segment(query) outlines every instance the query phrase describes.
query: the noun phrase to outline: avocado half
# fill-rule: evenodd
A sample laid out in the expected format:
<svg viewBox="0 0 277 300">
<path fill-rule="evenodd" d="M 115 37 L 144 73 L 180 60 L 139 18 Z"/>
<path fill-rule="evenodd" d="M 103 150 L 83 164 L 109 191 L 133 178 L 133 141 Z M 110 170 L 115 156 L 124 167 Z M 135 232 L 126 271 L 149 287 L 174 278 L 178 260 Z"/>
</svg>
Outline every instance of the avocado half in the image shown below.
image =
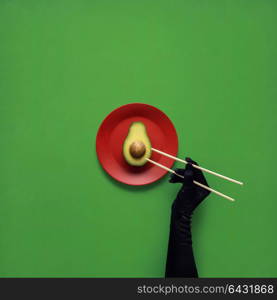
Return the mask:
<svg viewBox="0 0 277 300">
<path fill-rule="evenodd" d="M 146 158 L 151 158 L 151 143 L 149 138 L 147 132 L 145 125 L 141 122 L 133 122 L 130 127 L 128 134 L 123 144 L 123 155 L 128 164 L 135 166 L 143 166 L 147 162 Z"/>
</svg>

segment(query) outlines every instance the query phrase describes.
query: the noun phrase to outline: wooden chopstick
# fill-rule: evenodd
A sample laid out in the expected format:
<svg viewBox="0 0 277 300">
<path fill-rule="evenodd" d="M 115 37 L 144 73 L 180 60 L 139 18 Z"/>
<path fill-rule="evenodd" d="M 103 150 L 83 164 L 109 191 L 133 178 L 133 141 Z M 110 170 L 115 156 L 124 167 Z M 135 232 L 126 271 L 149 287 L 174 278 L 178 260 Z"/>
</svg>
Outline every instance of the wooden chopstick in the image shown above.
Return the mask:
<svg viewBox="0 0 277 300">
<path fill-rule="evenodd" d="M 240 185 L 243 185 L 243 182 L 238 181 L 229 177 L 225 176 L 215 172 L 199 166 L 194 164 L 191 164 L 193 167 L 203 171 L 211 174 L 229 181 Z M 171 158 L 175 160 L 186 164 L 188 163 L 187 161 L 174 156 L 166 153 L 154 148 L 152 148 L 152 151 L 156 152 L 167 157 Z"/>
<path fill-rule="evenodd" d="M 194 180 L 193 183 L 203 188 L 220 196 L 226 199 L 231 201 L 235 201 L 236 200 L 224 194 L 202 184 Z M 173 170 L 157 162 L 150 159 L 146 158 L 147 161 L 163 169 L 167 170 L 167 171 L 176 175 L 180 177 L 180 178 L 184 178 L 184 177 Z"/>
</svg>

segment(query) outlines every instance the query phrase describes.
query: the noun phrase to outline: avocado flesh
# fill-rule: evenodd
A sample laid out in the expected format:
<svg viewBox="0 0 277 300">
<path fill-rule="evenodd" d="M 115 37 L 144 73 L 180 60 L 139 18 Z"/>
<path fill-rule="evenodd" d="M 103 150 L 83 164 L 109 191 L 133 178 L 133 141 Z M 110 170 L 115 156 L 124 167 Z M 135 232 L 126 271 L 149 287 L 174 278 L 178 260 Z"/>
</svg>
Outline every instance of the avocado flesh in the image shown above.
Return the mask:
<svg viewBox="0 0 277 300">
<path fill-rule="evenodd" d="M 141 122 L 133 122 L 130 127 L 128 134 L 123 144 L 123 155 L 128 164 L 132 165 L 133 166 L 142 166 L 147 162 L 146 158 L 150 158 L 151 156 L 151 143 L 149 138 L 147 134 L 147 131 L 145 125 Z M 130 147 L 135 143 L 138 143 L 136 142 L 140 142 L 144 144 L 145 148 L 145 150 L 144 154 L 140 157 L 134 157 L 130 151 Z"/>
</svg>

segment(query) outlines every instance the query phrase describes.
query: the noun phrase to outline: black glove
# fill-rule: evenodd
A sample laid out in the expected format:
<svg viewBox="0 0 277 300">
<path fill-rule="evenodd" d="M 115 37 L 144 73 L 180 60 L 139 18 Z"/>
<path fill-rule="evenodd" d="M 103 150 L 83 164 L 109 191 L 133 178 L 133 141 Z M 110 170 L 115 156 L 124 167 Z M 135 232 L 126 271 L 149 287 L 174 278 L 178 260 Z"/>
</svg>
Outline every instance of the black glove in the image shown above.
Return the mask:
<svg viewBox="0 0 277 300">
<path fill-rule="evenodd" d="M 204 185 L 209 186 L 201 170 L 194 168 L 191 164 L 198 165 L 197 163 L 189 158 L 186 158 L 187 164 L 185 169 L 177 169 L 174 171 L 185 178 L 183 179 L 178 176 L 174 174 L 171 175 L 170 183 L 182 183 L 182 187 L 179 192 L 173 204 L 177 210 L 187 216 L 191 216 L 194 210 L 210 193 L 210 192 L 197 185 L 193 183 L 194 180 Z"/>
<path fill-rule="evenodd" d="M 187 164 L 185 169 L 176 169 L 175 172 L 184 177 L 184 179 L 174 174 L 171 176 L 170 183 L 182 183 L 182 186 L 172 206 L 171 217 L 170 232 L 165 277 L 198 277 L 198 275 L 193 255 L 191 233 L 191 217 L 196 207 L 208 196 L 210 192 L 194 184 L 193 181 L 197 181 L 207 186 L 209 186 L 201 170 L 194 168 L 192 164 L 196 165 L 198 164 L 189 158 L 186 158 Z"/>
</svg>

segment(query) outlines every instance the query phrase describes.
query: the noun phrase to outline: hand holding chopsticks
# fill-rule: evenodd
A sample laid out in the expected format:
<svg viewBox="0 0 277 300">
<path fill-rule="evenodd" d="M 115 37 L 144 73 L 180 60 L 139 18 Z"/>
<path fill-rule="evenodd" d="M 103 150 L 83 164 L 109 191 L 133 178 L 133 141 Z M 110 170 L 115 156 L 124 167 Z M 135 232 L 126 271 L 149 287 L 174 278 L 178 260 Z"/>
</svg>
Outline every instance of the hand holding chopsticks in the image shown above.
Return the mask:
<svg viewBox="0 0 277 300">
<path fill-rule="evenodd" d="M 220 196 L 226 199 L 231 201 L 235 201 L 236 200 L 224 194 L 213 189 L 202 184 L 197 181 L 194 180 L 193 183 L 203 188 Z M 153 164 L 168 171 L 169 172 L 176 175 L 177 176 L 183 179 L 185 177 L 179 174 L 173 170 L 164 166 L 163 165 L 156 162 L 150 159 L 148 159 L 146 160 Z"/>
<path fill-rule="evenodd" d="M 151 150 L 167 157 L 174 159 L 174 160 L 182 162 L 186 164 L 190 163 L 191 166 L 197 169 L 214 175 L 227 180 L 231 182 L 243 185 L 243 183 L 234 179 L 228 177 L 199 166 L 197 164 L 191 163 L 166 153 L 161 151 L 154 148 Z M 222 197 L 231 201 L 235 201 L 236 200 L 232 198 L 207 186 L 197 181 L 193 180 L 193 183 L 197 185 L 202 188 L 206 189 L 207 191 L 212 192 Z M 185 178 L 184 177 L 173 170 L 157 162 L 150 159 L 147 159 L 147 161 L 159 167 L 164 169 L 173 174 L 181 178 Z"/>
<path fill-rule="evenodd" d="M 226 176 L 220 174 L 213 171 L 207 169 L 194 164 L 192 164 L 193 167 L 205 172 L 206 172 L 221 178 L 240 185 L 243 185 L 243 183 L 241 182 Z M 152 148 L 152 151 L 156 152 L 167 157 L 175 160 L 186 164 L 188 163 L 187 161 L 171 155 L 154 148 Z"/>
</svg>

